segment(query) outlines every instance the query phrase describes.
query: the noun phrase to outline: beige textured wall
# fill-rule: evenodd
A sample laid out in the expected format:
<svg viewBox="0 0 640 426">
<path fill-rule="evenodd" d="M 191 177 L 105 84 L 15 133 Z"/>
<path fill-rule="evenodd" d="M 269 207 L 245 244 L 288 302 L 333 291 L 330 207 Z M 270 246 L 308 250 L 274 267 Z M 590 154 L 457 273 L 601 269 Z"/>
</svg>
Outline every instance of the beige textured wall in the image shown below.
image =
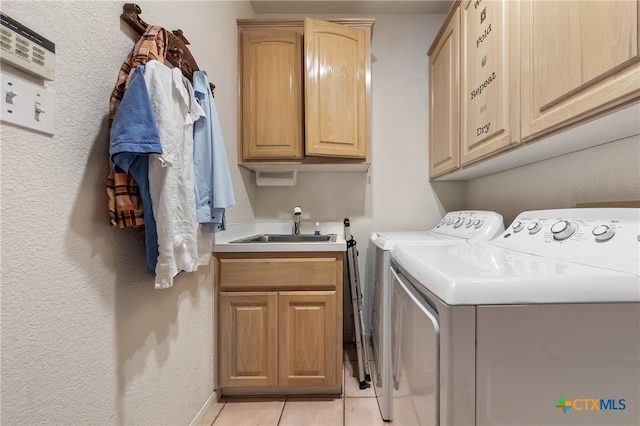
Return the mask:
<svg viewBox="0 0 640 426">
<path fill-rule="evenodd" d="M 640 200 L 640 136 L 635 136 L 621 140 L 608 143 L 584 150 L 469 181 L 467 189 L 467 209 L 488 209 L 497 211 L 503 215 L 507 225 L 522 211 L 543 209 L 574 208 L 578 203 L 614 201 Z"/>
<path fill-rule="evenodd" d="M 2 8 L 11 11 L 47 31 L 56 43 L 56 79 L 47 85 L 56 91 L 56 136 L 49 137 L 1 124 L 1 356 L 1 424 L 189 424 L 213 392 L 212 266 L 178 277 L 172 290 L 154 290 L 153 279 L 144 273 L 144 245 L 142 237 L 134 232 L 110 228 L 106 209 L 107 139 L 106 116 L 108 100 L 121 64 L 134 43 L 119 18 L 124 2 L 46 2 L 2 1 Z M 216 87 L 216 100 L 231 161 L 235 165 L 237 66 L 235 18 L 251 18 L 254 14 L 248 2 L 139 2 L 146 22 L 184 31 L 200 67 L 207 70 Z M 239 220 L 253 220 L 251 184 L 245 187 L 243 174 L 237 167 L 231 167 L 238 203 L 229 213 Z"/>
</svg>

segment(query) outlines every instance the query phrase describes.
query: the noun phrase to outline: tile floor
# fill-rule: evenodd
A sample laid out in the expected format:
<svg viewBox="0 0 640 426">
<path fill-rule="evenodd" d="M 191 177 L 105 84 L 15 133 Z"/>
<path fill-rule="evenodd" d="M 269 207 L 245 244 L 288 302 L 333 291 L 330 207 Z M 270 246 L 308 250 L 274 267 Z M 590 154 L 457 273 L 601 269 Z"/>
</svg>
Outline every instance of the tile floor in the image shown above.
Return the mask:
<svg viewBox="0 0 640 426">
<path fill-rule="evenodd" d="M 206 419 L 206 423 L 213 426 L 232 426 L 237 425 L 256 426 L 260 425 L 269 426 L 284 425 L 307 426 L 317 425 L 328 426 L 373 426 L 385 424 L 380 414 L 374 392 L 373 387 L 361 390 L 357 376 L 357 361 L 355 348 L 354 344 L 346 344 L 344 353 L 343 382 L 343 394 L 339 396 L 298 396 L 276 397 L 224 397 L 220 400 L 217 412 L 211 414 L 210 418 Z"/>
</svg>

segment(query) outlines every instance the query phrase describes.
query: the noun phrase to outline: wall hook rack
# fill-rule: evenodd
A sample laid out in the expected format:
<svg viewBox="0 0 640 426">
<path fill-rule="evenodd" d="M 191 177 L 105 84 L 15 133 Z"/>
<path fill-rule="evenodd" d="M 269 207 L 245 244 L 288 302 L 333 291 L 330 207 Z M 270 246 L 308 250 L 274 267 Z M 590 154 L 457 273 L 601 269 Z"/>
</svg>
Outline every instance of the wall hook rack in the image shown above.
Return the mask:
<svg viewBox="0 0 640 426">
<path fill-rule="evenodd" d="M 168 44 L 166 60 L 170 62 L 173 66 L 178 67 L 185 76 L 191 81 L 193 80 L 193 73 L 199 70 L 197 63 L 188 48 L 189 42 L 184 35 L 182 30 L 179 29 L 168 32 Z M 123 12 L 120 17 L 127 24 L 138 34 L 143 35 L 149 25 L 140 16 L 142 9 L 137 4 L 131 3 L 125 3 L 123 6 Z M 214 83 L 210 83 L 211 92 L 213 94 L 215 87 Z"/>
</svg>

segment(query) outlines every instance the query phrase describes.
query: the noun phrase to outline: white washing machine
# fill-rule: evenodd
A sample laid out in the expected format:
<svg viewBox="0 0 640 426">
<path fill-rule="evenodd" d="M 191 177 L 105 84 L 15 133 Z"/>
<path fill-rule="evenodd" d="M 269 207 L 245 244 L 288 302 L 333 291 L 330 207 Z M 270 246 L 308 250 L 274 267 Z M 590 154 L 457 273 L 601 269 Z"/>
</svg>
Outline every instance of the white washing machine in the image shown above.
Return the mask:
<svg viewBox="0 0 640 426">
<path fill-rule="evenodd" d="M 504 224 L 502 216 L 498 213 L 487 211 L 456 211 L 447 213 L 441 221 L 433 229 L 424 231 L 402 231 L 373 233 L 370 240 L 375 246 L 375 265 L 373 299 L 371 314 L 371 347 L 370 368 L 372 380 L 381 414 L 384 420 L 392 420 L 391 385 L 390 325 L 389 319 L 390 315 L 390 254 L 395 244 L 400 243 L 410 244 L 421 243 L 432 245 L 457 244 L 469 241 L 486 241 L 504 232 Z"/>
<path fill-rule="evenodd" d="M 564 209 L 523 212 L 500 237 L 490 241 L 448 246 L 396 245 L 392 252 L 392 290 L 393 402 L 394 422 L 401 424 L 504 425 L 640 425 L 640 209 Z"/>
</svg>

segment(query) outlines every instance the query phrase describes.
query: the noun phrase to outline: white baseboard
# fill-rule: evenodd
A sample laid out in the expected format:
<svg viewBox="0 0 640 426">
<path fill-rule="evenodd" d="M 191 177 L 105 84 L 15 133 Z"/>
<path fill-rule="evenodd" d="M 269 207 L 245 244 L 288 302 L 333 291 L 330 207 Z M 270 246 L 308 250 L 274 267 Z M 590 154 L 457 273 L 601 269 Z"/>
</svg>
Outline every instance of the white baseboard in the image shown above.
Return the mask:
<svg viewBox="0 0 640 426">
<path fill-rule="evenodd" d="M 218 407 L 218 394 L 214 391 L 197 414 L 190 424 L 190 426 L 203 426 L 205 425 L 210 426 L 213 422 L 215 418 L 221 407 Z"/>
</svg>

